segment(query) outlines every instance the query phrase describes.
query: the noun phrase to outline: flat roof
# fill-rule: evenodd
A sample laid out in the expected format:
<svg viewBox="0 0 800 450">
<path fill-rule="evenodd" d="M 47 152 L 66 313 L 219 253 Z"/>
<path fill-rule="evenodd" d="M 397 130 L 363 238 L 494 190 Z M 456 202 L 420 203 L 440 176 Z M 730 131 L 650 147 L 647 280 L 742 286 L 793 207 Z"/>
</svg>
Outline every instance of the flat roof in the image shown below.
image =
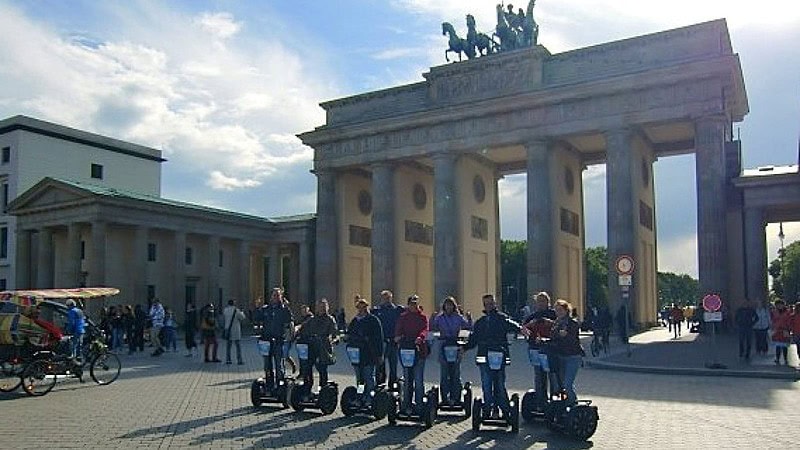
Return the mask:
<svg viewBox="0 0 800 450">
<path fill-rule="evenodd" d="M 76 129 L 50 122 L 22 115 L 17 115 L 0 121 L 0 135 L 20 130 L 80 144 L 94 147 L 145 159 L 161 162 L 167 161 L 162 156 L 161 150 L 132 143 L 97 134 Z"/>
</svg>

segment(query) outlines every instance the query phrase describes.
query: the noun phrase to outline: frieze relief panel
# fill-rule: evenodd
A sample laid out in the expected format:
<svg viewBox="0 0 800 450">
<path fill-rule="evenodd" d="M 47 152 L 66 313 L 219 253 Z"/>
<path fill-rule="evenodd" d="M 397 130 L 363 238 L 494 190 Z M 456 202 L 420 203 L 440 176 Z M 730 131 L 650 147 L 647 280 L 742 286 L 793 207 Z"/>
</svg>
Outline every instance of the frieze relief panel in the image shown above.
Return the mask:
<svg viewBox="0 0 800 450">
<path fill-rule="evenodd" d="M 648 89 L 603 96 L 576 99 L 534 108 L 523 109 L 410 129 L 406 129 L 318 145 L 317 158 L 327 160 L 348 156 L 355 156 L 397 148 L 420 146 L 458 140 L 471 140 L 487 134 L 506 133 L 519 130 L 586 120 L 595 120 L 599 117 L 609 117 L 684 105 L 700 105 L 717 102 L 720 113 L 724 108 L 721 97 L 722 85 L 720 80 L 712 78 L 689 82 L 658 86 Z M 575 132 L 584 131 L 576 128 Z"/>
</svg>

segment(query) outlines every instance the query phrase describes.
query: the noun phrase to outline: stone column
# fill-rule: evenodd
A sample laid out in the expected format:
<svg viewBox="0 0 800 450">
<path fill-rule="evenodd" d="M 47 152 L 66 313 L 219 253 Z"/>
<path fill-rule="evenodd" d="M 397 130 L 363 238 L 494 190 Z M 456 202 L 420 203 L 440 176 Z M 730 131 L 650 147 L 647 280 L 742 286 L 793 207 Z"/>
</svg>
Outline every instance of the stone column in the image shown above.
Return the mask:
<svg viewBox="0 0 800 450">
<path fill-rule="evenodd" d="M 148 269 L 147 252 L 148 240 L 148 228 L 141 226 L 135 226 L 133 229 L 133 247 L 131 265 L 132 272 L 133 292 L 132 301 L 138 303 L 147 301 L 147 289 L 148 279 L 147 275 Z"/>
<path fill-rule="evenodd" d="M 38 229 L 37 251 L 36 289 L 47 289 L 53 287 L 53 254 L 52 231 L 46 228 Z"/>
<path fill-rule="evenodd" d="M 173 268 L 174 272 L 173 277 L 173 298 L 167 303 L 172 305 L 182 311 L 185 307 L 186 291 L 186 243 L 187 239 L 186 232 L 178 230 L 174 232 L 174 264 Z"/>
<path fill-rule="evenodd" d="M 527 293 L 518 293 L 525 301 L 537 292 L 544 291 L 553 295 L 553 275 L 552 271 L 553 255 L 553 235 L 554 231 L 553 216 L 553 197 L 551 189 L 550 172 L 551 154 L 547 140 L 541 139 L 526 143 L 527 161 L 527 235 L 528 239 L 527 260 Z"/>
<path fill-rule="evenodd" d="M 448 295 L 452 295 L 459 299 L 460 275 L 460 255 L 459 251 L 460 237 L 459 210 L 456 189 L 456 156 L 449 153 L 440 153 L 433 155 L 434 165 L 434 293 L 434 302 Z"/>
<path fill-rule="evenodd" d="M 344 305 L 339 297 L 338 288 L 339 269 L 338 232 L 338 218 L 336 200 L 336 191 L 337 177 L 335 172 L 329 171 L 316 171 L 318 182 L 317 195 L 316 248 L 316 255 L 315 262 L 316 292 L 317 296 L 329 298 L 333 310 Z"/>
<path fill-rule="evenodd" d="M 80 223 L 70 223 L 67 227 L 67 238 L 64 262 L 64 276 L 63 287 L 68 288 L 78 287 L 80 282 L 79 278 L 81 265 L 80 254 L 81 241 L 80 237 L 81 227 Z"/>
<path fill-rule="evenodd" d="M 243 304 L 250 301 L 250 247 L 249 242 L 242 240 L 238 240 L 236 246 L 237 257 L 239 264 L 238 269 L 238 277 L 236 278 L 237 287 L 233 290 L 232 295 L 237 295 L 241 304 Z M 225 303 L 225 299 L 223 299 L 223 303 Z"/>
<path fill-rule="evenodd" d="M 105 286 L 106 282 L 105 276 L 107 225 L 104 221 L 94 221 L 91 225 L 91 256 L 88 280 L 88 286 Z"/>
<path fill-rule="evenodd" d="M 268 252 L 269 258 L 269 286 L 266 287 L 267 295 L 271 294 L 271 288 L 282 286 L 280 274 L 281 269 L 280 258 L 280 247 L 278 243 L 274 243 L 269 246 Z M 267 297 L 264 301 L 268 301 Z"/>
<path fill-rule="evenodd" d="M 372 296 L 373 300 L 378 298 L 381 291 L 385 289 L 395 291 L 395 285 L 394 281 L 396 261 L 395 238 L 395 167 L 390 163 L 380 163 L 372 166 L 372 198 L 373 198 L 371 243 L 372 247 Z"/>
<path fill-rule="evenodd" d="M 15 282 L 14 289 L 27 289 L 31 288 L 31 231 L 17 228 L 16 233 L 15 274 Z"/>
<path fill-rule="evenodd" d="M 305 237 L 304 240 L 298 243 L 298 273 L 299 281 L 298 292 L 301 299 L 307 304 L 312 305 L 312 311 L 315 299 L 311 295 L 311 288 L 312 288 L 310 276 L 310 246 L 308 241 Z"/>
<path fill-rule="evenodd" d="M 622 304 L 628 305 L 628 312 L 632 315 L 631 306 L 636 304 L 634 296 L 636 291 L 635 286 L 630 286 L 628 299 L 624 299 L 619 284 L 615 263 L 619 256 L 624 255 L 634 257 L 636 229 L 635 230 L 633 203 L 632 131 L 626 127 L 605 132 L 607 156 L 606 169 L 607 197 L 607 221 L 608 269 L 609 305 L 613 316 Z"/>
<path fill-rule="evenodd" d="M 744 239 L 746 283 L 746 295 L 749 300 L 761 303 L 767 298 L 767 247 L 766 243 L 764 211 L 759 208 L 748 208 L 744 210 L 744 216 L 745 228 Z M 734 311 L 734 307 L 729 310 Z"/>
<path fill-rule="evenodd" d="M 496 281 L 495 292 L 496 298 L 502 300 L 502 284 L 501 241 L 500 215 L 499 202 L 499 180 L 503 178 L 500 174 L 496 172 L 493 180 L 494 198 L 494 205 L 495 241 L 495 283 Z"/>
<path fill-rule="evenodd" d="M 713 116 L 698 119 L 695 124 L 695 147 L 697 195 L 697 219 L 698 259 L 699 279 L 701 295 L 709 293 L 719 293 L 726 302 L 727 281 L 725 277 L 727 270 L 727 248 L 725 188 L 726 183 L 724 151 L 725 139 L 725 130 L 728 124 L 725 116 Z"/>
<path fill-rule="evenodd" d="M 207 291 L 206 298 L 210 301 L 217 298 L 220 286 L 220 279 L 219 254 L 221 246 L 221 240 L 219 236 L 212 236 L 214 235 L 208 237 L 207 242 L 208 247 L 207 249 L 208 255 L 206 279 L 207 281 Z M 239 304 L 243 307 L 247 305 L 244 302 L 248 299 L 241 299 Z M 224 260 L 222 264 L 226 264 Z"/>
</svg>

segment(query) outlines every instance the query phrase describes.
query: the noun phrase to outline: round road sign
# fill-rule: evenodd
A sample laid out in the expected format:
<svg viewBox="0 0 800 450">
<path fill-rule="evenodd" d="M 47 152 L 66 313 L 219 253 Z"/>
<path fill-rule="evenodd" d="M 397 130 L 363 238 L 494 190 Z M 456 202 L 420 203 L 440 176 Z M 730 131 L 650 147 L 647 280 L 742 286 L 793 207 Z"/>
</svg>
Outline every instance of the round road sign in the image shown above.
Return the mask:
<svg viewBox="0 0 800 450">
<path fill-rule="evenodd" d="M 622 255 L 617 258 L 615 263 L 615 267 L 619 275 L 631 275 L 634 270 L 634 261 L 632 257 L 628 255 Z"/>
<path fill-rule="evenodd" d="M 702 300 L 702 305 L 706 312 L 715 312 L 720 310 L 722 306 L 722 301 L 718 294 L 709 294 L 704 296 Z"/>
</svg>

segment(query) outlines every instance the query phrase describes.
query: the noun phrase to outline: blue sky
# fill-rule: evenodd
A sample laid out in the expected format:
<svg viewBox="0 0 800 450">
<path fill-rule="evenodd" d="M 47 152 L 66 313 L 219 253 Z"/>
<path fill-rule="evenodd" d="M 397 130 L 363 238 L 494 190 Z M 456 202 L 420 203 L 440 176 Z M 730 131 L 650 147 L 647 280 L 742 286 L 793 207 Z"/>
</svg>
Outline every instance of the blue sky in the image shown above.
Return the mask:
<svg viewBox="0 0 800 450">
<path fill-rule="evenodd" d="M 463 34 L 465 14 L 472 13 L 483 32 L 494 28 L 494 1 L 483 0 L 189 1 L 58 1 L 0 2 L 0 117 L 24 114 L 162 149 L 169 160 L 163 167 L 163 196 L 265 216 L 305 213 L 315 210 L 315 177 L 309 173 L 313 154 L 294 135 L 325 123 L 320 101 L 417 81 L 429 67 L 444 64 L 445 38 L 440 33 L 442 21 L 452 22 Z M 746 166 L 797 164 L 800 119 L 800 3 L 781 1 L 674 0 L 669 2 L 622 0 L 538 0 L 534 14 L 541 28 L 539 41 L 553 53 L 723 17 L 727 18 L 735 51 L 741 56 L 751 112 L 740 126 Z M 695 200 L 693 156 L 682 156 L 658 160 L 655 170 L 660 269 L 696 274 L 696 213 L 684 206 Z M 585 172 L 587 245 L 604 245 L 606 232 L 604 167 L 598 166 Z M 525 176 L 506 177 L 501 186 L 501 223 L 504 238 L 525 238 Z M 787 243 L 800 237 L 800 225 L 785 225 Z M 772 255 L 777 247 L 777 226 L 768 227 L 768 240 Z"/>
</svg>

